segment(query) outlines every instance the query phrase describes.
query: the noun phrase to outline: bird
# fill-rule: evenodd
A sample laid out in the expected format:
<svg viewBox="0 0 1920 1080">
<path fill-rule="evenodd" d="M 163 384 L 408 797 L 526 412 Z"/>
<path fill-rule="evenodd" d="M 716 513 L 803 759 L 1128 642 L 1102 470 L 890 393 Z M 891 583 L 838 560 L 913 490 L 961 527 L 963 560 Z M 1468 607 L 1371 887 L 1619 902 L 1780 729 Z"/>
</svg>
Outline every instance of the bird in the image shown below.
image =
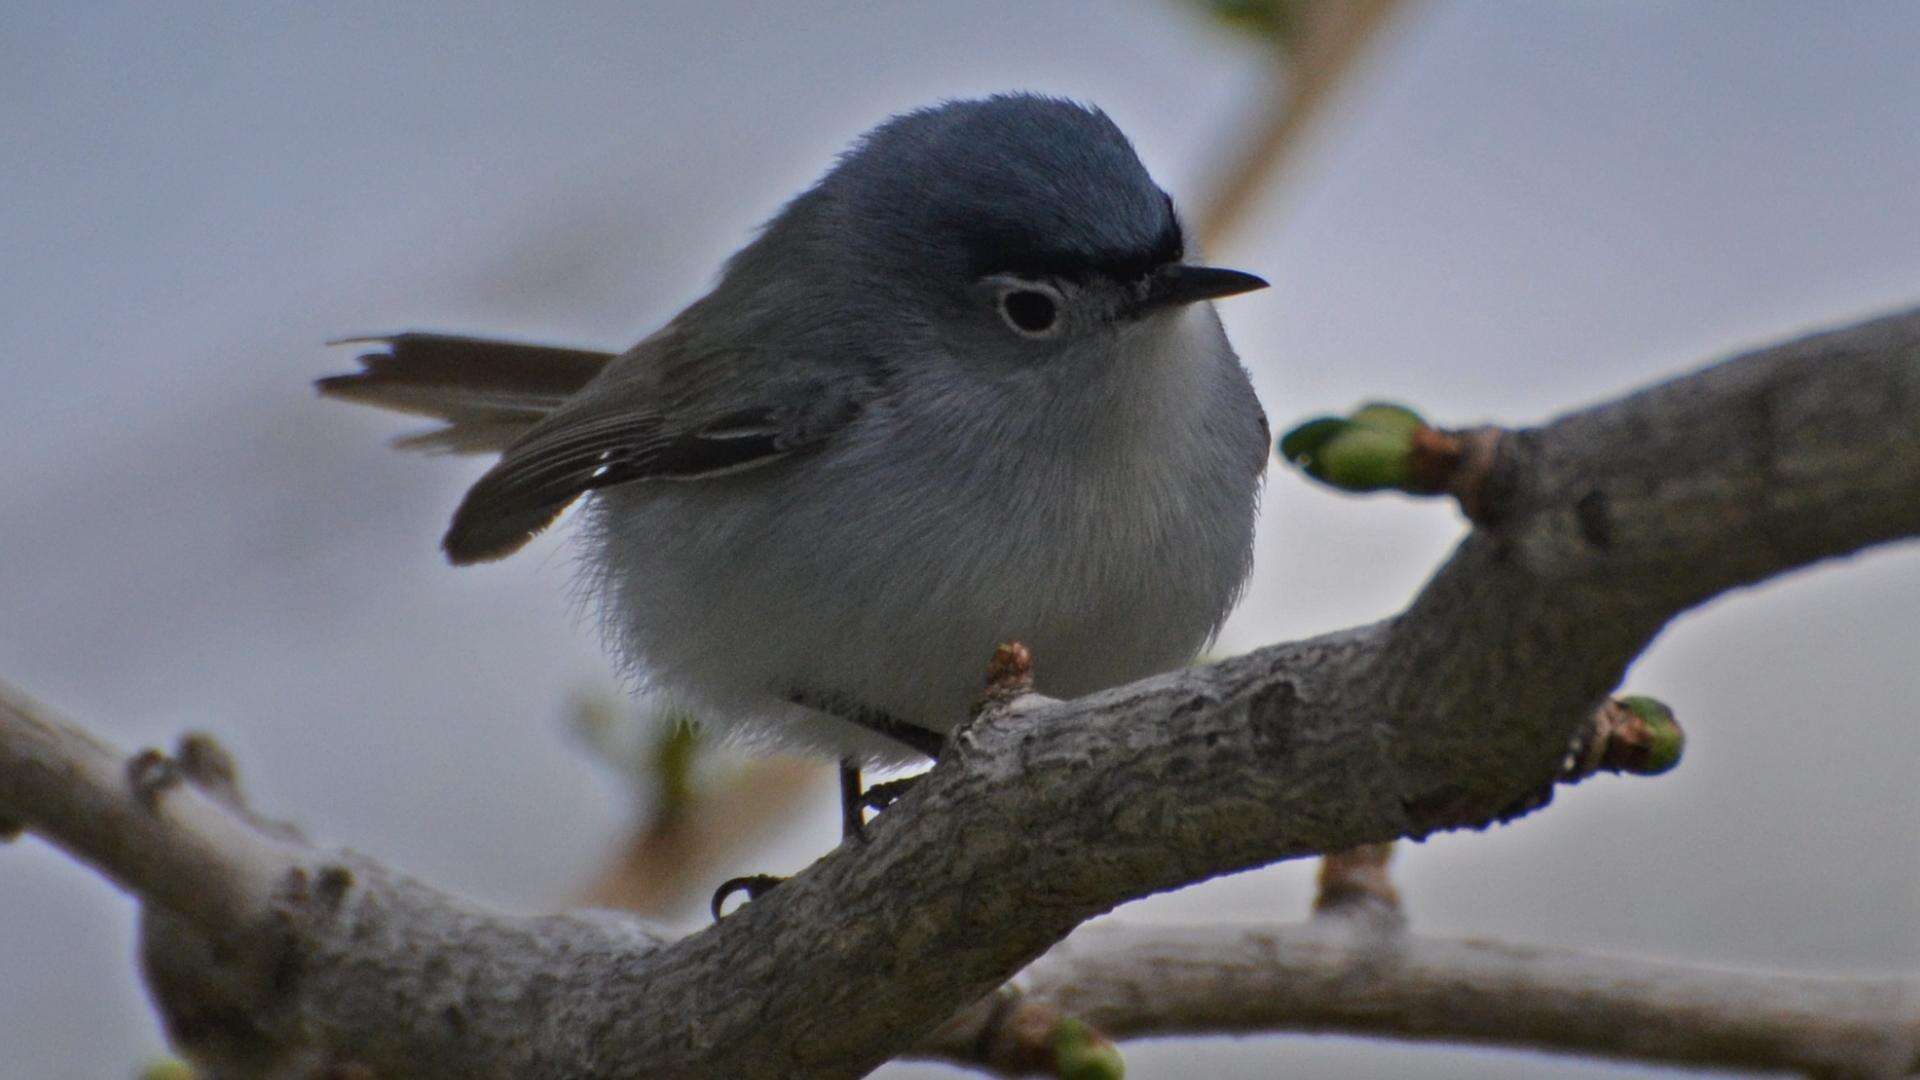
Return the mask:
<svg viewBox="0 0 1920 1080">
<path fill-rule="evenodd" d="M 638 693 L 754 748 L 823 754 L 842 763 L 844 835 L 858 837 L 869 802 L 858 771 L 937 757 L 946 736 L 967 719 L 996 645 L 1015 639 L 1032 651 L 1038 691 L 1070 699 L 1189 664 L 1215 636 L 1246 584 L 1270 437 L 1265 413 L 1211 302 L 1267 286 L 1257 275 L 1194 262 L 1177 208 L 1108 114 L 1076 100 L 1009 92 L 901 112 L 870 130 L 727 261 L 712 289 L 624 354 L 425 332 L 358 338 L 360 370 L 318 380 L 323 395 L 433 418 L 440 426 L 398 440 L 404 449 L 500 455 L 460 501 L 441 546 L 457 566 L 503 559 L 580 501 L 581 581 L 612 653 Z"/>
</svg>

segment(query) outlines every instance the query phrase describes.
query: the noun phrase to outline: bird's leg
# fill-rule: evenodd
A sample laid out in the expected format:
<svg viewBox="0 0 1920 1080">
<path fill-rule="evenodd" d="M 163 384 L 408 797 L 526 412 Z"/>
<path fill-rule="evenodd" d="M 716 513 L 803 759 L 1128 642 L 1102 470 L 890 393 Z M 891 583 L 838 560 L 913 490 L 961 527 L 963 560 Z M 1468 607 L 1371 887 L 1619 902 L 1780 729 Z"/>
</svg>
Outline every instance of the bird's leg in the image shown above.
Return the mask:
<svg viewBox="0 0 1920 1080">
<path fill-rule="evenodd" d="M 885 810 L 919 783 L 924 777 L 924 773 L 879 783 L 866 788 L 860 795 L 862 809 L 871 809 L 877 812 Z"/>
<path fill-rule="evenodd" d="M 882 810 L 907 791 L 918 776 L 889 781 L 866 788 L 862 785 L 861 769 L 856 758 L 842 758 L 839 764 L 843 842 L 865 840 L 865 813 L 867 809 Z M 744 894 L 748 903 L 756 900 L 786 879 L 777 875 L 755 874 L 729 879 L 721 884 L 710 901 L 710 909 L 716 922 L 721 918 L 724 906 L 736 893 Z"/>
<path fill-rule="evenodd" d="M 842 759 L 840 766 L 843 840 L 865 841 L 865 810 L 884 811 L 920 781 L 925 774 L 918 774 L 863 787 L 860 768 L 855 759 Z"/>
<path fill-rule="evenodd" d="M 862 782 L 861 770 L 856 758 L 842 758 L 839 764 L 839 772 L 842 818 L 842 841 L 864 840 L 864 812 L 866 807 Z"/>
<path fill-rule="evenodd" d="M 944 735 L 898 719 L 877 710 L 846 701 L 838 696 L 796 691 L 789 695 L 789 701 L 819 711 L 895 740 L 937 762 L 944 743 Z M 856 758 L 842 758 L 839 765 L 843 841 L 865 841 L 866 810 L 883 811 L 912 787 L 922 777 L 912 776 L 863 787 L 860 767 Z M 723 905 L 736 893 L 744 893 L 750 903 L 786 879 L 772 875 L 758 874 L 728 879 L 715 893 L 709 905 L 716 921 L 721 917 Z"/>
<path fill-rule="evenodd" d="M 823 712 L 899 742 L 937 761 L 944 743 L 944 735 L 898 719 L 882 712 L 837 696 L 797 691 L 789 696 L 794 703 Z M 866 809 L 883 810 L 907 791 L 913 778 L 888 782 L 863 790 L 857 759 L 845 758 L 840 764 L 843 840 L 865 840 L 865 813 Z"/>
</svg>

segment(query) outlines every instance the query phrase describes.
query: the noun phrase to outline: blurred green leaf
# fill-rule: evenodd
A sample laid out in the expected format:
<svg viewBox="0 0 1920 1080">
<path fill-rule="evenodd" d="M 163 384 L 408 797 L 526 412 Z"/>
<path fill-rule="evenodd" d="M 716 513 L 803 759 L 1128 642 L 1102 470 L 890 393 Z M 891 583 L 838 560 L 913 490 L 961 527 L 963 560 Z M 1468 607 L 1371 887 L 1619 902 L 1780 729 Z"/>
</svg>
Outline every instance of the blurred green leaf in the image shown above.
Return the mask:
<svg viewBox="0 0 1920 1080">
<path fill-rule="evenodd" d="M 693 771 L 702 743 L 698 730 L 689 717 L 676 713 L 664 713 L 655 718 L 657 729 L 652 756 L 652 766 L 656 795 L 656 815 L 663 818 L 677 815 L 690 805 L 694 794 Z"/>
<path fill-rule="evenodd" d="M 1186 0 L 1203 9 L 1218 22 L 1236 32 L 1251 36 L 1290 52 L 1297 46 L 1304 0 Z"/>
<path fill-rule="evenodd" d="M 1064 1017 L 1055 1026 L 1053 1037 L 1056 1076 L 1063 1080 L 1123 1080 L 1125 1071 L 1123 1059 L 1117 1047 L 1084 1022 L 1074 1017 Z"/>
<path fill-rule="evenodd" d="M 181 1059 L 168 1057 L 152 1061 L 142 1068 L 138 1074 L 139 1080 L 197 1080 L 197 1074 L 193 1067 Z"/>
</svg>

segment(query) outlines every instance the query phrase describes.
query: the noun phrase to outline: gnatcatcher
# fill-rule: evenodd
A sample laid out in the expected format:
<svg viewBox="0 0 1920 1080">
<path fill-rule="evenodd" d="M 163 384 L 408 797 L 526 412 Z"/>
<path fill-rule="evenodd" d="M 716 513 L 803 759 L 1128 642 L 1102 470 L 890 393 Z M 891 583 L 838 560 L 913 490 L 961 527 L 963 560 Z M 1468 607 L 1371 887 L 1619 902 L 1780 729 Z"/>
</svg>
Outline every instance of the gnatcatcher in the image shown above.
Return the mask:
<svg viewBox="0 0 1920 1080">
<path fill-rule="evenodd" d="M 938 752 L 943 735 L 967 718 L 997 643 L 1018 639 L 1033 651 L 1038 690 L 1066 698 L 1187 664 L 1219 628 L 1248 576 L 1259 486 L 1269 451 L 1266 418 L 1209 301 L 1265 286 L 1252 274 L 1190 265 L 1175 209 L 1105 113 L 1068 101 L 1018 94 L 938 105 L 883 122 L 729 260 L 715 288 L 620 356 L 432 334 L 379 337 L 361 372 L 319 380 L 322 393 L 444 420 L 401 446 L 502 456 L 464 497 L 442 545 L 456 565 L 497 559 L 516 551 L 584 493 L 588 578 L 610 644 L 646 693 L 760 746 L 823 751 L 843 760 L 850 834 L 860 829 L 859 764 L 896 764 Z"/>
</svg>

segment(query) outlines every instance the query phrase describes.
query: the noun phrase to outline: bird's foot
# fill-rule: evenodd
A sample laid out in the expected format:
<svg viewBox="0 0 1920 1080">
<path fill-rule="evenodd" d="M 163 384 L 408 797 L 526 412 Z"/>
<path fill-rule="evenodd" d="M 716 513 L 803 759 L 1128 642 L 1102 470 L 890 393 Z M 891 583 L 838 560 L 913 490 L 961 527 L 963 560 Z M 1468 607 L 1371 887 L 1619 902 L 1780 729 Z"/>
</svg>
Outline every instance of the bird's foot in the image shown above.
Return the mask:
<svg viewBox="0 0 1920 1080">
<path fill-rule="evenodd" d="M 763 874 L 755 874 L 732 878 L 722 883 L 716 890 L 710 902 L 710 909 L 715 922 L 723 918 L 723 906 L 736 893 L 743 893 L 746 898 L 745 903 L 751 903 L 785 881 L 785 877 Z"/>
<path fill-rule="evenodd" d="M 887 781 L 863 788 L 860 769 L 853 759 L 843 759 L 840 768 L 843 825 L 843 841 L 864 842 L 867 838 L 867 811 L 883 812 L 912 788 L 924 774 Z"/>
<path fill-rule="evenodd" d="M 878 812 L 884 811 L 921 781 L 925 774 L 921 774 L 873 784 L 860 795 L 862 808 Z"/>
<path fill-rule="evenodd" d="M 844 759 L 840 767 L 843 824 L 843 841 L 865 842 L 866 811 L 883 811 L 909 790 L 921 777 L 915 776 L 885 782 L 863 788 L 860 769 L 853 759 Z M 709 907 L 716 922 L 722 918 L 725 905 L 736 893 L 745 895 L 745 902 L 750 903 L 775 888 L 786 879 L 775 875 L 756 874 L 736 877 L 723 882 L 713 894 Z"/>
</svg>

